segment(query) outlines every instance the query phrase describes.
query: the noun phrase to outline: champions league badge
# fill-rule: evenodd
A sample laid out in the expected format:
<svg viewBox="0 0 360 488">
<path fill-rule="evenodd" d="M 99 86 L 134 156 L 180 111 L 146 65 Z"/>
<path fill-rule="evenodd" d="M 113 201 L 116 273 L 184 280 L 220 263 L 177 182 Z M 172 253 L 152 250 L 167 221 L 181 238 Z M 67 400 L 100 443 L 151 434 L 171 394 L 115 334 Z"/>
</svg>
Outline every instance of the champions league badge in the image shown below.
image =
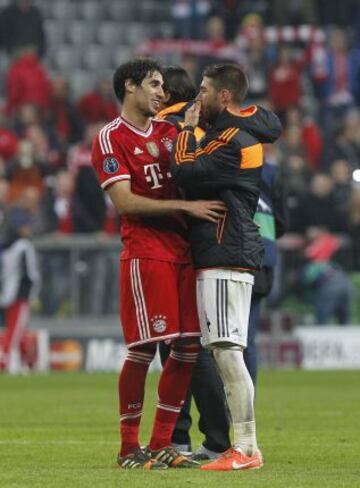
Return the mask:
<svg viewBox="0 0 360 488">
<path fill-rule="evenodd" d="M 170 138 L 166 137 L 165 137 L 161 139 L 161 141 L 165 148 L 169 153 L 171 153 L 173 149 L 173 142 Z"/>
<path fill-rule="evenodd" d="M 156 333 L 161 333 L 165 331 L 167 326 L 166 321 L 166 316 L 158 315 L 156 315 L 151 318 L 151 322 L 154 330 Z"/>
<path fill-rule="evenodd" d="M 107 157 L 103 162 L 103 168 L 104 172 L 108 174 L 112 174 L 116 173 L 119 168 L 119 163 L 116 158 L 112 157 Z"/>
<path fill-rule="evenodd" d="M 154 142 L 149 142 L 145 144 L 148 151 L 150 154 L 151 155 L 156 158 L 159 156 L 160 152 L 158 147 L 156 143 Z"/>
</svg>

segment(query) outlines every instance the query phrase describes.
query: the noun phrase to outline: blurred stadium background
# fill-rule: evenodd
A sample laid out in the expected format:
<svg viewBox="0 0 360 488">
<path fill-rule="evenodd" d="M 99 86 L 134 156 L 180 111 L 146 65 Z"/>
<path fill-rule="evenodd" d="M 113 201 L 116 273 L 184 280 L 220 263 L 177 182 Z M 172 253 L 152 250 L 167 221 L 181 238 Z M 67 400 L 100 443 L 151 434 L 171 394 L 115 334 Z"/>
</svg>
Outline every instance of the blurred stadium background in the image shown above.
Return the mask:
<svg viewBox="0 0 360 488">
<path fill-rule="evenodd" d="M 91 168 L 90 153 L 92 137 L 101 125 L 115 117 L 119 109 L 112 94 L 111 79 L 114 68 L 134 55 L 153 55 L 167 64 L 182 64 L 199 83 L 203 66 L 221 60 L 233 60 L 244 66 L 250 78 L 249 102 L 273 107 L 283 121 L 284 133 L 279 143 L 266 149 L 266 160 L 279 167 L 286 186 L 289 227 L 285 236 L 278 241 L 279 260 L 272 294 L 263 305 L 258 340 L 261 367 L 319 369 L 360 368 L 360 1 L 328 2 L 324 0 L 197 0 L 22 0 L 16 1 L 0 0 L 0 216 L 15 226 L 26 223 L 38 254 L 42 285 L 38 300 L 34 303 L 28 329 L 21 346 L 21 367 L 42 371 L 57 370 L 118 371 L 125 352 L 119 328 L 117 311 L 118 255 L 121 244 L 117 235 L 119 222 L 109 202 L 99 190 Z M 317 310 L 327 308 L 330 302 L 339 304 L 323 324 L 318 323 Z"/>
</svg>

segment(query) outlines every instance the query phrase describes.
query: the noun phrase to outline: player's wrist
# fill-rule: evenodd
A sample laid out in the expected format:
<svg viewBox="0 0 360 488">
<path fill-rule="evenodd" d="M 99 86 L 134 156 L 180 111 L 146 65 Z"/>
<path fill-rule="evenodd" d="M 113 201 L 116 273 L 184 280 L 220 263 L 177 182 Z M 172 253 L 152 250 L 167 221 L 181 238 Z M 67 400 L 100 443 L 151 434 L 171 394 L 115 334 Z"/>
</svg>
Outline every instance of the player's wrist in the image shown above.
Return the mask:
<svg viewBox="0 0 360 488">
<path fill-rule="evenodd" d="M 189 131 L 193 133 L 194 133 L 194 131 L 195 127 L 193 125 L 187 124 L 186 124 L 183 129 L 185 131 Z"/>
<path fill-rule="evenodd" d="M 179 210 L 185 213 L 189 213 L 191 208 L 191 201 L 189 201 L 183 200 L 185 201 L 180 201 Z"/>
</svg>

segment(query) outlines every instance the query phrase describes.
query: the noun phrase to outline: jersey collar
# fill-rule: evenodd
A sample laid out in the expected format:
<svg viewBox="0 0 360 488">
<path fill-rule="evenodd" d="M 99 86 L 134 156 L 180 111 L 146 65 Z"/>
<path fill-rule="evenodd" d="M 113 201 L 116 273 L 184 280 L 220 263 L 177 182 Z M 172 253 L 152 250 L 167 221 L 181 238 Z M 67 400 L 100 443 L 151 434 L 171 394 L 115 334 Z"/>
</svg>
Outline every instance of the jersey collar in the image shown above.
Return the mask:
<svg viewBox="0 0 360 488">
<path fill-rule="evenodd" d="M 120 118 L 123 124 L 130 130 L 138 135 L 147 138 L 151 135 L 153 130 L 153 125 L 151 120 L 150 123 L 150 124 L 147 130 L 145 131 L 142 130 L 136 127 L 129 122 L 121 116 L 120 117 Z"/>
</svg>

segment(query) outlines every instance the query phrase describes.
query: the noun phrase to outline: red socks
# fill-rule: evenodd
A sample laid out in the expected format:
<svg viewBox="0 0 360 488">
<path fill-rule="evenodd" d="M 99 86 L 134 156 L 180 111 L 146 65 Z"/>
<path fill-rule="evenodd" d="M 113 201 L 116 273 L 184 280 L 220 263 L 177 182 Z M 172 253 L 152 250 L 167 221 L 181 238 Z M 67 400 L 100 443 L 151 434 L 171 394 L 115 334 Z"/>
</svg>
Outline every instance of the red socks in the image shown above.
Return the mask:
<svg viewBox="0 0 360 488">
<path fill-rule="evenodd" d="M 160 379 L 158 389 L 158 400 L 156 414 L 151 438 L 149 446 L 151 450 L 158 450 L 171 445 L 171 439 L 178 415 L 184 402 L 190 383 L 193 367 L 197 359 L 198 349 L 198 344 L 192 344 L 190 345 L 173 345 L 169 356 L 165 364 Z"/>
<path fill-rule="evenodd" d="M 146 346 L 141 346 L 130 349 L 120 374 L 118 386 L 120 409 L 120 425 L 121 447 L 120 455 L 125 456 L 139 447 L 139 429 L 143 405 L 145 381 L 149 366 L 156 352 L 156 345 L 150 345 Z"/>
</svg>

